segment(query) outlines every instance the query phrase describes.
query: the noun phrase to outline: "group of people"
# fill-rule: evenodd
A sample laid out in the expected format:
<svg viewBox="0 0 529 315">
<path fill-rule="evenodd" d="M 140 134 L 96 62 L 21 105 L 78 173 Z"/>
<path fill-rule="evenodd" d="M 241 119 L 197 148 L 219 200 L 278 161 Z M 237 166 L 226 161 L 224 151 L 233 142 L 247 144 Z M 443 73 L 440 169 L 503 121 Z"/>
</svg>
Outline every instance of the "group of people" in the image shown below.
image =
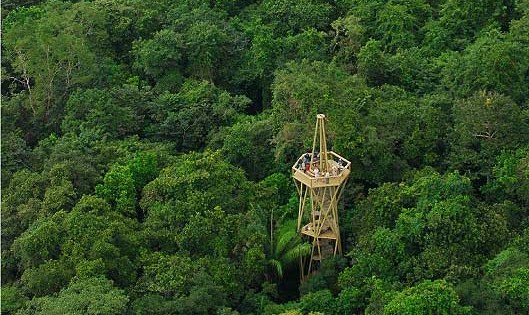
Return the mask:
<svg viewBox="0 0 529 315">
<path fill-rule="evenodd" d="M 303 156 L 303 158 L 298 161 L 297 169 L 302 170 L 306 173 L 306 172 L 310 171 L 311 167 L 311 156 L 308 150 Z M 332 172 L 332 176 L 336 176 L 340 175 L 346 163 L 340 158 L 337 162 L 337 166 L 333 166 L 331 170 Z M 315 179 L 320 177 L 320 169 L 316 166 L 313 171 Z M 331 174 L 328 170 L 323 175 L 327 184 L 329 183 Z M 319 161 L 319 152 L 315 151 L 313 154 L 313 161 Z"/>
<path fill-rule="evenodd" d="M 308 151 L 304 154 L 303 159 L 302 161 L 301 158 L 298 162 L 298 164 L 297 168 L 306 172 L 310 170 L 310 165 L 311 161 L 310 157 L 310 153 Z M 316 154 L 313 155 L 316 157 Z"/>
</svg>

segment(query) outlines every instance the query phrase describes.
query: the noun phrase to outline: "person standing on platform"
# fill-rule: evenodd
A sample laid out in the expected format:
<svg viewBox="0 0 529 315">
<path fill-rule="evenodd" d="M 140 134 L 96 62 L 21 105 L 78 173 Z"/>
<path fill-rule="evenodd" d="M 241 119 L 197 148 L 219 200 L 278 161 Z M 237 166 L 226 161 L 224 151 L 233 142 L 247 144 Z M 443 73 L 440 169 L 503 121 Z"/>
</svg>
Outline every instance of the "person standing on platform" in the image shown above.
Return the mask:
<svg viewBox="0 0 529 315">
<path fill-rule="evenodd" d="M 303 161 L 305 165 L 305 173 L 309 171 L 310 169 L 310 155 L 307 150 L 303 158 Z"/>
</svg>

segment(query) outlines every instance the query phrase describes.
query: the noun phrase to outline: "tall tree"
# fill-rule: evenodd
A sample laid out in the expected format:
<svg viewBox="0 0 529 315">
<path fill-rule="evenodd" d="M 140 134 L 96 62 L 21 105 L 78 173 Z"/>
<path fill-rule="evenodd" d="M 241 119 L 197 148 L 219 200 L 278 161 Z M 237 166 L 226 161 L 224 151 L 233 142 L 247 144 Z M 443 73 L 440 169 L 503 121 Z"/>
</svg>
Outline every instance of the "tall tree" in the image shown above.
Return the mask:
<svg viewBox="0 0 529 315">
<path fill-rule="evenodd" d="M 10 13 L 4 26 L 4 43 L 7 52 L 6 56 L 11 63 L 14 71 L 12 75 L 14 81 L 20 82 L 26 96 L 25 106 L 31 109 L 32 117 L 52 130 L 56 130 L 60 123 L 64 101 L 74 88 L 90 83 L 97 75 L 99 68 L 96 58 L 102 54 L 100 44 L 104 45 L 107 35 L 102 26 L 106 17 L 89 4 L 82 2 L 74 4 L 53 1 L 37 7 L 20 8 Z"/>
</svg>

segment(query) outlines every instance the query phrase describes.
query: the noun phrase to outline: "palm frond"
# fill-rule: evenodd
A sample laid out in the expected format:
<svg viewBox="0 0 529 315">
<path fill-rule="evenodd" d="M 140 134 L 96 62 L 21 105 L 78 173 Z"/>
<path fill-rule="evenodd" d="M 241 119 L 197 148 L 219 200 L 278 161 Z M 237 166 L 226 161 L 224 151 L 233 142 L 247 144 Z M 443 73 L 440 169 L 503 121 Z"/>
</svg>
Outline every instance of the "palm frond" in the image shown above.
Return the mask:
<svg viewBox="0 0 529 315">
<path fill-rule="evenodd" d="M 276 238 L 276 243 L 274 249 L 275 255 L 280 256 L 283 252 L 288 251 L 289 248 L 293 247 L 299 242 L 297 233 L 294 229 L 289 231 L 282 231 Z"/>
<path fill-rule="evenodd" d="M 289 264 L 293 262 L 303 256 L 306 256 L 310 254 L 312 248 L 311 244 L 307 243 L 301 243 L 287 251 L 282 257 L 282 259 L 285 264 Z"/>
<path fill-rule="evenodd" d="M 283 277 L 283 270 L 281 262 L 275 259 L 270 259 L 269 262 L 270 265 L 274 268 L 276 272 L 280 279 L 281 278 Z"/>
<path fill-rule="evenodd" d="M 274 247 L 274 252 L 276 256 L 280 256 L 283 251 L 288 248 L 296 245 L 300 240 L 297 233 L 296 228 L 297 220 L 288 220 L 282 222 L 278 230 L 277 230 Z"/>
</svg>

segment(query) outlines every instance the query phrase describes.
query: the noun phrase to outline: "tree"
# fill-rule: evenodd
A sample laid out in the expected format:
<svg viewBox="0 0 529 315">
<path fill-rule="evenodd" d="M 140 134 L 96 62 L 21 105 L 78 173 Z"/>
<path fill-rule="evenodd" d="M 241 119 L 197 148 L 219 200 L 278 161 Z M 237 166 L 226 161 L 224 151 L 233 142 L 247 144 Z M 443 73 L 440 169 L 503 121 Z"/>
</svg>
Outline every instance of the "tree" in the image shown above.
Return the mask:
<svg viewBox="0 0 529 315">
<path fill-rule="evenodd" d="M 528 59 L 529 51 L 525 45 L 521 42 L 514 40 L 497 30 L 493 29 L 485 33 L 448 63 L 443 69 L 443 84 L 456 92 L 458 96 L 467 97 L 481 90 L 491 91 L 508 96 L 517 102 L 523 102 L 527 96 L 526 74 L 529 64 Z"/>
<path fill-rule="evenodd" d="M 223 132 L 218 133 L 222 138 L 222 153 L 225 159 L 231 163 L 239 166 L 245 170 L 247 175 L 250 179 L 257 180 L 263 179 L 275 168 L 274 164 L 275 160 L 273 146 L 271 142 L 273 138 L 273 134 L 272 127 L 269 119 L 260 119 L 250 117 L 235 124 Z M 212 140 L 213 144 L 216 141 Z"/>
<path fill-rule="evenodd" d="M 2 186 L 7 187 L 14 173 L 28 165 L 29 153 L 29 149 L 26 142 L 22 136 L 22 130 L 18 129 L 17 130 L 5 133 L 3 133 L 1 144 L 2 154 L 1 160 L 2 166 Z"/>
<path fill-rule="evenodd" d="M 169 139 L 175 142 L 179 151 L 203 148 L 209 139 L 217 132 L 220 127 L 234 123 L 237 117 L 250 102 L 245 96 L 233 96 L 207 81 L 199 81 L 189 80 L 184 83 L 178 94 L 162 94 L 155 103 L 149 114 L 153 122 L 146 130 L 147 135 L 156 139 Z"/>
<path fill-rule="evenodd" d="M 172 5 L 166 16 L 168 23 L 167 28 L 181 35 L 181 45 L 172 48 L 172 50 L 180 48 L 182 59 L 183 71 L 187 77 L 199 80 L 207 80 L 222 85 L 228 82 L 223 76 L 231 77 L 233 61 L 237 60 L 237 56 L 244 45 L 244 40 L 240 33 L 236 31 L 228 21 L 228 15 L 223 11 L 216 8 L 210 8 L 205 2 L 194 3 L 182 2 L 177 5 Z"/>
<path fill-rule="evenodd" d="M 405 263 L 406 259 L 405 244 L 400 238 L 398 234 L 386 228 L 377 228 L 376 230 L 361 238 L 356 248 L 349 254 L 354 257 L 355 261 L 354 265 L 345 269 L 339 276 L 339 284 L 342 289 L 353 288 L 360 288 L 366 296 L 372 285 L 373 278 L 381 279 L 388 282 L 395 282 L 398 278 L 400 267 L 399 265 Z"/>
<path fill-rule="evenodd" d="M 496 289 L 498 292 L 502 292 L 502 296 L 508 300 L 513 306 L 514 312 L 525 312 L 529 310 L 529 304 L 528 300 L 529 294 L 529 287 L 527 284 L 529 281 L 529 268 L 518 268 L 510 278 L 503 281 L 498 285 L 497 285 Z"/>
<path fill-rule="evenodd" d="M 356 66 L 356 59 L 361 47 L 365 42 L 365 35 L 366 31 L 364 26 L 362 25 L 361 20 L 357 15 L 351 14 L 342 17 L 334 21 L 331 25 L 334 31 L 333 43 L 331 49 L 333 51 L 334 59 L 340 62 L 346 63 L 348 68 L 352 68 Z"/>
<path fill-rule="evenodd" d="M 65 133 L 71 132 L 77 134 L 81 137 L 92 138 L 91 141 L 109 138 L 118 138 L 137 133 L 138 129 L 137 117 L 133 110 L 128 104 L 124 105 L 120 104 L 119 99 L 120 90 L 113 90 L 109 91 L 96 89 L 88 89 L 86 90 L 78 90 L 71 94 L 66 105 L 66 114 L 62 122 L 62 131 Z"/>
<path fill-rule="evenodd" d="M 44 315 L 45 314 L 55 315 L 67 313 L 70 314 L 101 314 L 106 315 L 117 314 L 121 314 L 125 311 L 127 303 L 129 299 L 123 290 L 118 289 L 114 287 L 111 281 L 103 277 L 83 279 L 74 278 L 67 288 L 63 289 L 57 296 L 48 296 L 39 298 L 35 298 L 29 302 L 24 310 L 24 314 Z"/>
<path fill-rule="evenodd" d="M 346 288 L 341 291 L 336 299 L 336 303 L 337 309 L 336 314 L 343 315 L 350 314 L 353 312 L 357 313 L 361 313 L 362 308 L 363 310 L 362 292 L 358 289 L 354 287 L 349 287 L 351 288 Z"/>
<path fill-rule="evenodd" d="M 231 247 L 231 242 L 235 235 L 230 216 L 225 213 L 220 207 L 216 207 L 212 210 L 207 210 L 202 213 L 197 213 L 189 218 L 189 220 L 181 232 L 178 238 L 178 243 L 183 250 L 190 253 L 194 257 L 199 256 L 226 257 Z"/>
<path fill-rule="evenodd" d="M 37 267 L 26 269 L 20 278 L 23 285 L 23 288 L 33 296 L 39 297 L 49 295 L 52 293 L 59 292 L 63 287 L 67 286 L 71 279 L 74 275 L 74 271 L 67 260 L 63 259 L 59 260 L 48 260 Z"/>
<path fill-rule="evenodd" d="M 183 252 L 170 255 L 160 252 L 153 252 L 143 257 L 144 273 L 135 287 L 141 292 L 163 296 L 166 301 L 170 301 L 179 310 L 178 315 L 196 311 L 201 314 L 206 314 L 226 304 L 228 296 L 233 296 L 233 301 L 237 301 L 240 296 L 241 288 L 238 282 L 237 272 L 229 262 L 223 258 L 193 259 Z M 201 306 L 195 305 L 200 302 Z"/>
<path fill-rule="evenodd" d="M 411 202 L 410 198 L 397 183 L 385 183 L 374 189 L 370 189 L 368 195 L 365 199 L 359 200 L 355 209 L 355 219 L 351 220 L 352 224 L 351 233 L 355 234 L 355 239 L 360 240 L 361 237 L 368 234 L 378 228 L 393 228 L 399 215 L 404 207 L 408 206 L 408 202 Z"/>
<path fill-rule="evenodd" d="M 294 218 L 298 208 L 298 196 L 293 194 L 292 187 L 292 183 L 291 179 L 282 173 L 275 173 L 260 181 L 254 186 L 252 200 L 251 202 L 252 208 L 260 218 L 260 223 L 268 227 L 271 218 L 277 222 L 280 222 L 290 218 Z"/>
<path fill-rule="evenodd" d="M 439 27 L 434 27 L 435 30 L 430 38 L 439 42 L 434 44 L 437 47 L 447 49 L 460 50 L 469 44 L 476 36 L 480 31 L 488 26 L 500 26 L 506 30 L 508 22 L 512 17 L 513 1 L 503 1 L 499 2 L 493 1 L 471 1 L 449 0 L 441 4 L 439 12 L 439 19 L 432 24 L 439 24 Z"/>
<path fill-rule="evenodd" d="M 454 289 L 450 284 L 443 280 L 430 281 L 426 280 L 415 286 L 404 290 L 396 294 L 394 298 L 389 303 L 384 306 L 384 315 L 397 314 L 470 314 L 470 309 L 462 306 L 458 303 L 459 299 Z"/>
<path fill-rule="evenodd" d="M 322 290 L 313 293 L 309 293 L 301 297 L 300 302 L 300 308 L 303 313 L 316 312 L 320 312 L 323 314 L 335 314 L 336 308 L 336 303 L 335 299 L 332 294 L 329 290 Z"/>
<path fill-rule="evenodd" d="M 133 59 L 131 52 L 133 52 L 134 41 L 140 39 L 148 39 L 161 29 L 166 21 L 166 14 L 171 4 L 164 0 L 157 0 L 148 4 L 142 1 L 134 0 L 121 0 L 119 1 L 97 1 L 92 4 L 98 12 L 103 12 L 107 20 L 105 29 L 109 36 L 109 44 L 113 57 L 127 66 L 131 64 Z"/>
<path fill-rule="evenodd" d="M 149 292 L 159 294 L 165 297 L 175 297 L 182 293 L 189 292 L 192 285 L 192 281 L 198 271 L 199 266 L 193 263 L 192 259 L 183 253 L 171 255 L 161 252 L 153 252 L 142 257 L 142 264 L 144 267 L 144 272 L 142 276 L 138 281 L 137 285 L 139 289 Z"/>
<path fill-rule="evenodd" d="M 529 40 L 528 32 L 527 31 L 529 27 L 529 7 L 526 2 L 522 1 L 518 1 L 514 3 L 514 9 L 513 11 L 515 16 L 519 18 L 515 19 L 511 19 L 509 27 L 509 35 L 513 41 L 517 42 L 521 44 L 527 44 Z"/>
<path fill-rule="evenodd" d="M 297 61 L 308 60 L 314 60 L 325 61 L 329 59 L 328 48 L 328 36 L 325 32 L 317 30 L 313 28 L 310 28 L 298 34 L 292 35 L 282 38 L 281 43 L 281 47 L 284 49 L 282 53 L 287 60 Z"/>
<path fill-rule="evenodd" d="M 191 153 L 180 157 L 162 171 L 158 177 L 144 188 L 141 204 L 144 209 L 148 211 L 158 204 L 175 202 L 186 204 L 186 214 L 204 211 L 219 206 L 228 213 L 238 213 L 245 209 L 249 198 L 249 187 L 243 172 L 239 169 L 222 160 L 220 152 L 207 151 L 203 153 Z"/>
<path fill-rule="evenodd" d="M 408 254 L 419 255 L 410 261 L 420 267 L 416 269 L 422 275 L 414 274 L 420 279 L 436 278 L 443 275 L 448 275 L 459 277 L 468 273 L 472 274 L 472 269 L 480 265 L 487 256 L 496 251 L 508 234 L 505 218 L 500 215 L 489 212 L 491 209 L 477 207 L 471 197 L 472 188 L 469 179 L 456 173 L 449 173 L 442 175 L 434 174 L 418 177 L 410 188 L 413 195 L 417 197 L 415 207 L 406 209 L 400 214 L 396 224 L 396 231 L 406 245 Z"/>
<path fill-rule="evenodd" d="M 523 207 L 529 205 L 529 197 L 527 193 L 529 190 L 529 149 L 525 148 L 520 148 L 514 151 L 503 151 L 496 159 L 496 163 L 492 170 L 493 180 L 483 187 L 483 190 L 490 198 L 498 200 L 511 200 Z M 518 219 L 520 221 L 524 219 L 523 213 Z"/>
<path fill-rule="evenodd" d="M 136 191 L 130 168 L 124 166 L 116 165 L 105 175 L 103 184 L 96 186 L 96 192 L 98 196 L 103 198 L 108 202 L 120 213 L 133 218 L 136 214 Z"/>
<path fill-rule="evenodd" d="M 154 153 L 146 152 L 140 152 L 131 156 L 126 165 L 114 164 L 108 172 L 104 175 L 103 183 L 96 186 L 95 189 L 97 195 L 105 200 L 120 213 L 130 217 L 136 217 L 139 221 L 143 220 L 143 214 L 138 207 L 137 203 L 137 199 L 141 195 L 141 191 L 146 184 L 157 176 L 158 172 L 158 166 L 157 157 Z"/>
<path fill-rule="evenodd" d="M 2 285 L 2 312 L 5 312 L 5 314 L 15 314 L 16 311 L 24 306 L 28 299 L 23 293 L 21 289 L 15 286 L 10 286 Z"/>
<path fill-rule="evenodd" d="M 354 165 L 353 178 L 366 182 L 369 187 L 385 181 L 398 181 L 404 173 L 412 167 L 418 168 L 428 165 L 435 165 L 439 162 L 439 158 L 443 153 L 444 138 L 446 137 L 444 114 L 438 103 L 443 101 L 435 98 L 421 100 L 394 86 L 385 85 L 379 88 L 365 91 L 363 96 L 358 96 L 358 106 L 349 110 L 338 111 L 335 115 L 336 137 L 334 144 L 335 151 L 339 152 L 351 160 L 360 161 Z"/>
<path fill-rule="evenodd" d="M 60 247 L 65 237 L 64 221 L 66 216 L 66 212 L 60 211 L 48 218 L 43 218 L 34 222 L 23 234 L 14 241 L 12 248 L 16 255 L 21 260 L 22 268 L 24 269 L 38 266 L 48 260 L 58 258 L 60 254 Z"/>
<path fill-rule="evenodd" d="M 472 178 L 490 178 L 494 157 L 500 153 L 501 148 L 513 148 L 525 143 L 529 137 L 526 113 L 508 97 L 494 93 L 481 92 L 456 104 L 454 108 L 454 129 L 450 141 L 452 150 L 449 159 L 452 168 L 467 171 Z"/>
<path fill-rule="evenodd" d="M 135 57 L 135 66 L 140 69 L 150 78 L 156 81 L 157 85 L 160 85 L 172 91 L 182 82 L 182 67 L 181 63 L 184 40 L 182 35 L 170 29 L 165 29 L 157 32 L 152 39 L 148 39 L 136 41 L 133 46 L 133 50 Z"/>
<path fill-rule="evenodd" d="M 99 49 L 92 44 L 105 41 L 106 33 L 100 28 L 106 18 L 92 6 L 86 3 L 71 4 L 54 1 L 35 8 L 20 8 L 10 13 L 5 28 L 4 44 L 8 53 L 6 55 L 14 69 L 13 79 L 21 83 L 27 97 L 26 106 L 30 108 L 33 116 L 37 122 L 43 123 L 51 130 L 56 130 L 60 122 L 64 99 L 74 88 L 87 84 L 97 75 L 98 69 L 96 61 Z"/>
<path fill-rule="evenodd" d="M 121 287 L 129 286 L 136 281 L 137 273 L 135 263 L 139 255 L 139 249 L 142 243 L 138 231 L 139 227 L 136 219 L 129 218 L 114 209 L 103 199 L 93 196 L 83 196 L 68 215 L 64 224 L 67 235 L 67 241 L 62 244 L 61 248 L 62 256 L 68 260 L 75 267 L 77 272 L 92 275 L 103 275 L 112 280 Z"/>
<path fill-rule="evenodd" d="M 257 13 L 263 18 L 264 23 L 272 26 L 273 33 L 284 34 L 289 32 L 298 33 L 310 27 L 314 27 L 317 29 L 321 29 L 330 24 L 330 18 L 334 8 L 329 4 L 318 1 L 310 1 L 302 5 L 294 1 L 287 0 L 275 1 L 266 0 L 262 2 L 257 9 Z"/>
<path fill-rule="evenodd" d="M 44 195 L 46 184 L 45 178 L 40 174 L 32 172 L 26 169 L 24 169 L 14 174 L 9 186 L 4 191 L 2 198 L 2 245 L 8 248 L 12 242 L 34 222 L 42 216 L 40 211 L 42 199 Z"/>
<path fill-rule="evenodd" d="M 508 247 L 486 263 L 485 268 L 486 274 L 482 281 L 482 290 L 489 293 L 490 297 L 489 301 L 472 300 L 484 311 L 492 312 L 496 310 L 515 313 L 522 313 L 529 310 L 528 297 L 528 288 L 527 284 L 529 256 L 525 248 L 518 248 L 517 245 Z M 523 236 L 517 240 L 524 240 Z"/>
<path fill-rule="evenodd" d="M 105 170 L 106 165 L 101 160 L 101 154 L 95 150 L 92 145 L 75 134 L 70 133 L 60 137 L 55 134 L 51 134 L 46 138 L 40 141 L 38 146 L 32 151 L 32 163 L 34 168 L 42 170 L 42 175 L 55 185 L 69 185 L 65 182 L 70 181 L 78 197 L 79 196 L 92 193 L 95 185 L 101 180 L 101 175 Z M 111 158 L 116 158 L 116 155 Z"/>
<path fill-rule="evenodd" d="M 245 178 L 243 171 L 222 160 L 220 152 L 206 152 L 201 154 L 193 153 L 181 156 L 170 165 L 161 171 L 159 176 L 144 187 L 140 205 L 145 214 L 145 231 L 147 239 L 151 246 L 173 252 L 178 248 L 178 240 L 174 236 L 180 233 L 195 215 L 200 222 L 200 215 L 218 206 L 227 214 L 235 214 L 244 212 L 248 209 L 251 191 L 249 184 Z"/>
<path fill-rule="evenodd" d="M 357 68 L 359 73 L 365 77 L 371 85 L 379 86 L 389 81 L 389 75 L 387 72 L 386 67 L 388 56 L 383 50 L 381 42 L 374 39 L 370 39 L 361 48 L 358 54 Z"/>
<path fill-rule="evenodd" d="M 377 15 L 376 28 L 376 33 L 383 43 L 385 48 L 389 51 L 396 51 L 398 48 L 403 49 L 415 46 L 417 42 L 418 31 L 424 22 L 428 19 L 430 8 L 426 1 L 391 1 L 386 5 L 381 8 Z"/>
<path fill-rule="evenodd" d="M 156 294 L 146 294 L 134 300 L 131 304 L 132 314 L 138 315 L 142 314 L 157 315 L 171 314 L 171 310 L 175 310 L 174 302 L 164 299 L 162 295 Z"/>
<path fill-rule="evenodd" d="M 57 179 L 52 179 L 50 187 L 47 188 L 44 194 L 44 197 L 42 201 L 42 210 L 43 214 L 52 214 L 60 210 L 70 210 L 74 205 L 77 200 L 77 195 L 75 189 L 70 181 L 66 179 L 56 180 Z"/>
<path fill-rule="evenodd" d="M 360 226 L 356 245 L 350 254 L 355 260 L 355 264 L 344 271 L 339 278 L 342 287 L 368 288 L 372 276 L 390 282 L 414 283 L 421 280 L 445 277 L 457 279 L 476 275 L 478 269 L 486 259 L 500 250 L 509 234 L 506 218 L 501 208 L 491 207 L 480 203 L 472 197 L 472 187 L 469 179 L 456 173 L 448 173 L 441 175 L 428 168 L 411 177 L 408 182 L 392 185 L 387 184 L 370 192 L 371 197 L 359 206 L 363 209 L 357 212 L 358 217 L 352 217 L 353 221 L 366 220 L 364 224 Z M 378 196 L 377 191 L 383 194 Z"/>
<path fill-rule="evenodd" d="M 222 285 L 217 285 L 209 283 L 204 283 L 194 286 L 190 291 L 188 296 L 179 298 L 175 302 L 179 314 L 187 314 L 192 313 L 205 315 L 219 312 L 223 308 L 222 306 L 226 304 L 226 294 Z"/>
</svg>

